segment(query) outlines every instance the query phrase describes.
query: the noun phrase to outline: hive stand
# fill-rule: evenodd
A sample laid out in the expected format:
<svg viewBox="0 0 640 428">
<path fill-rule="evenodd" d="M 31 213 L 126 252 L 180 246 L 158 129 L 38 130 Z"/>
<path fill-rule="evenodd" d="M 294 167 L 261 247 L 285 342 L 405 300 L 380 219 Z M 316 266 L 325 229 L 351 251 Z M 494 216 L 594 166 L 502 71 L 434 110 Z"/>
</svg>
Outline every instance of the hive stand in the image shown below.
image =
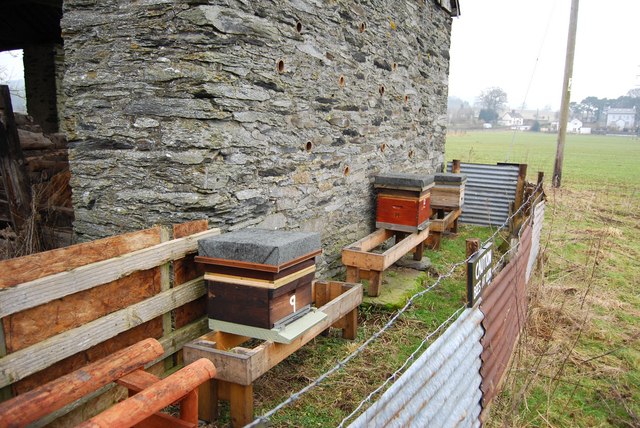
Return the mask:
<svg viewBox="0 0 640 428">
<path fill-rule="evenodd" d="M 343 249 L 342 254 L 342 263 L 346 266 L 347 274 L 347 282 L 358 282 L 365 277 L 369 279 L 368 296 L 373 297 L 379 296 L 382 280 L 382 274 L 385 270 L 410 251 L 414 251 L 414 260 L 421 260 L 424 248 L 424 243 L 430 232 L 430 224 L 426 224 L 426 229 L 409 234 L 385 229 L 379 229 L 362 239 Z M 395 235 L 396 241 L 394 246 L 382 253 L 375 253 L 371 251 Z"/>
<path fill-rule="evenodd" d="M 457 234 L 458 230 L 458 219 L 462 212 L 461 208 L 435 208 L 431 220 L 430 231 L 432 232 L 427 241 L 427 246 L 432 249 L 436 250 L 440 248 L 441 238 L 443 232 L 450 231 Z"/>
<path fill-rule="evenodd" d="M 200 386 L 199 393 L 199 416 L 201 420 L 211 421 L 217 418 L 219 400 L 229 401 L 232 427 L 244 426 L 253 420 L 253 382 L 287 357 L 330 327 L 342 329 L 342 336 L 346 339 L 355 339 L 357 328 L 357 307 L 362 301 L 362 285 L 331 281 L 316 281 L 313 285 L 313 294 L 316 307 L 328 316 L 289 344 L 265 341 L 250 349 L 240 346 L 251 338 L 218 331 L 209 333 L 187 344 L 183 349 L 185 364 L 201 358 L 206 358 L 215 364 L 217 372 L 215 379 Z"/>
</svg>

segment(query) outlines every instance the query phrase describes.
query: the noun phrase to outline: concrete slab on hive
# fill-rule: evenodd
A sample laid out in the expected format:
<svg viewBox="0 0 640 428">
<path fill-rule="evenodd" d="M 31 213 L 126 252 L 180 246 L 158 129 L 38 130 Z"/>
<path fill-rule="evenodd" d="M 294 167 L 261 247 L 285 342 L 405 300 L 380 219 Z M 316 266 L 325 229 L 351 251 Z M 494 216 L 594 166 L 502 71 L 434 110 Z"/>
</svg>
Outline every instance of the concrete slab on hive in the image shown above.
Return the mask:
<svg viewBox="0 0 640 428">
<path fill-rule="evenodd" d="M 430 188 L 434 182 L 434 176 L 432 175 L 397 173 L 386 173 L 377 175 L 374 178 L 374 187 L 379 188 L 406 189 L 410 189 L 420 191 Z"/>
<path fill-rule="evenodd" d="M 243 229 L 198 241 L 199 256 L 269 265 L 278 266 L 305 255 L 321 249 L 320 235 L 318 233 L 296 232 L 260 229 Z"/>
<path fill-rule="evenodd" d="M 466 182 L 467 178 L 465 174 L 451 173 L 437 173 L 434 178 L 436 184 L 454 184 Z"/>
</svg>

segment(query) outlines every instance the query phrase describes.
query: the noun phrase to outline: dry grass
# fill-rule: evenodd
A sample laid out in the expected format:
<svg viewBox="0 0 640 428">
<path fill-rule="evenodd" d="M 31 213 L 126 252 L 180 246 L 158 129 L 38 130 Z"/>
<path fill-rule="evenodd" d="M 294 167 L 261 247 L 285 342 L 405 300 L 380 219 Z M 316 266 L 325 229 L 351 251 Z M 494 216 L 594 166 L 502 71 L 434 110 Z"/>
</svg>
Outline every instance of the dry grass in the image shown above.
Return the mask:
<svg viewBox="0 0 640 428">
<path fill-rule="evenodd" d="M 629 212 L 627 208 L 638 208 L 626 199 L 590 191 L 562 190 L 551 197 L 543 242 L 544 272 L 532 281 L 527 329 L 521 335 L 511 368 L 505 382 L 505 389 L 492 408 L 489 426 L 615 426 L 640 427 L 640 309 L 637 288 L 640 272 L 637 265 L 638 243 L 634 236 L 638 226 L 637 210 Z"/>
</svg>

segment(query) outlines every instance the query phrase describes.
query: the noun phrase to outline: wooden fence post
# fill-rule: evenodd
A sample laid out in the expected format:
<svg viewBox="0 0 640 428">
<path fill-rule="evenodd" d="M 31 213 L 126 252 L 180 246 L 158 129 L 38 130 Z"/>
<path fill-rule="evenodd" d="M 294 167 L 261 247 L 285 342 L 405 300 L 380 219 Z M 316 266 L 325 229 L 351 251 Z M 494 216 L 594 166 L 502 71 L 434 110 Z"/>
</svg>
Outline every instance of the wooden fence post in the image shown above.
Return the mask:
<svg viewBox="0 0 640 428">
<path fill-rule="evenodd" d="M 454 159 L 452 163 L 452 173 L 460 173 L 460 160 Z"/>
</svg>

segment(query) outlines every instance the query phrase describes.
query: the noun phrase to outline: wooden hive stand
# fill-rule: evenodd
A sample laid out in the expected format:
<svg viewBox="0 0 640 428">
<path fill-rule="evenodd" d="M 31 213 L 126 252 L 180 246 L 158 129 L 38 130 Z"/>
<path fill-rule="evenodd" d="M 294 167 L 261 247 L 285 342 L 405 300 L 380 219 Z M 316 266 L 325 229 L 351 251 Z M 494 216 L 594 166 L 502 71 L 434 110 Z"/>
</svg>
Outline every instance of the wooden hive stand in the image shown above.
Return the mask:
<svg viewBox="0 0 640 428">
<path fill-rule="evenodd" d="M 424 244 L 430 233 L 430 224 L 427 224 L 425 229 L 410 234 L 384 229 L 379 229 L 362 239 L 343 249 L 342 254 L 342 263 L 346 266 L 347 274 L 347 282 L 357 282 L 366 277 L 369 281 L 368 296 L 374 297 L 379 295 L 382 282 L 382 276 L 384 271 L 407 253 L 413 250 L 414 260 L 421 261 L 424 248 Z M 395 235 L 395 245 L 382 253 L 373 252 L 373 250 Z"/>
<path fill-rule="evenodd" d="M 312 291 L 316 308 L 327 315 L 323 321 L 315 325 L 289 344 L 264 341 L 250 349 L 240 346 L 251 338 L 220 331 L 211 332 L 184 346 L 184 363 L 192 362 L 204 357 L 213 362 L 217 369 L 217 373 L 214 379 L 201 385 L 199 399 L 200 419 L 210 421 L 217 419 L 218 413 L 218 404 L 220 400 L 229 401 L 231 421 L 234 427 L 244 426 L 253 420 L 253 382 L 283 360 L 321 333 L 331 327 L 342 329 L 342 336 L 346 339 L 355 339 L 357 327 L 357 307 L 362 301 L 362 285 L 331 281 L 314 281 Z"/>
</svg>

